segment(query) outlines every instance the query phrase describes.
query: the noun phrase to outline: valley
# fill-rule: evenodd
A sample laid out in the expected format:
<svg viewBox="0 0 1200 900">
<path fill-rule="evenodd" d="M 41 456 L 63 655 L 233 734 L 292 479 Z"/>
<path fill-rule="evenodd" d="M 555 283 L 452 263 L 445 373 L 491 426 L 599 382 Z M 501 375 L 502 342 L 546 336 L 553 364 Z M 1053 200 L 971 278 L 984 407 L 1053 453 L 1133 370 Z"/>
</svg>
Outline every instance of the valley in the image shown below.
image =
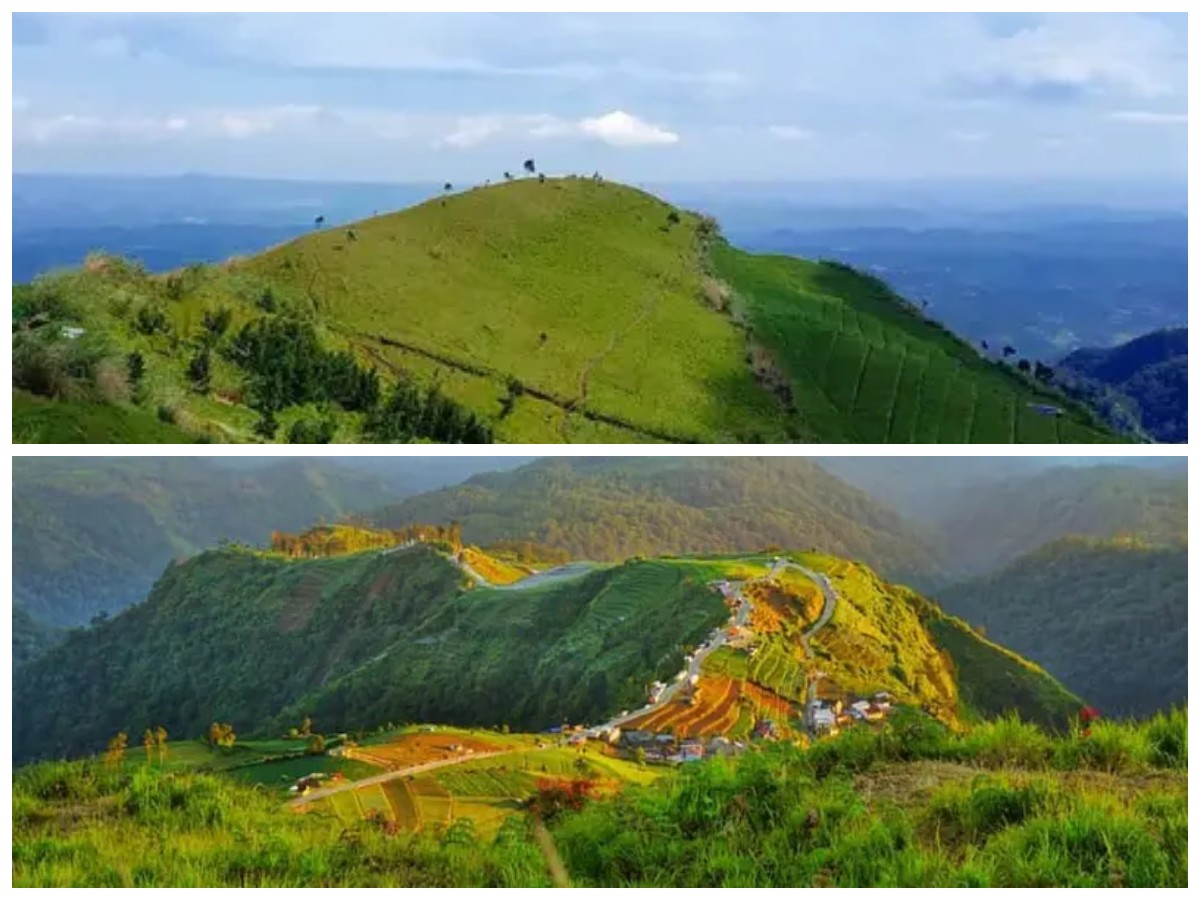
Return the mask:
<svg viewBox="0 0 1200 900">
<path fill-rule="evenodd" d="M 362 467 L 348 483 L 370 509 L 292 531 L 274 528 L 170 560 L 144 600 L 82 628 L 50 632 L 21 608 L 20 662 L 14 667 L 14 884 L 383 885 L 907 884 L 1176 883 L 1186 866 L 1186 693 L 1172 625 L 1186 615 L 1184 471 L 1180 467 L 1030 464 L 984 480 L 975 461 L 942 460 L 934 467 L 779 459 L 540 459 L 466 480 L 387 504 L 376 478 L 400 485 L 405 468 Z M 79 514 L 139 519 L 150 495 L 156 515 L 198 489 L 181 462 L 179 471 L 124 472 L 121 490 Z M 72 492 L 94 490 L 91 466 L 46 469 L 64 525 Z M 1010 511 L 1036 487 L 1047 510 L 1034 533 Z M 1055 536 L 1092 520 L 1099 509 L 1112 532 L 1127 528 L 1145 537 Z M 1065 856 L 1046 837 L 1080 830 L 1103 851 Z M 1127 690 L 1094 664 L 1095 642 L 1138 681 Z M 192 527 L 259 502 L 253 489 L 216 516 L 191 499 Z M 298 469 L 265 466 L 245 486 L 293 480 Z M 21 495 L 25 521 L 41 521 L 45 487 Z M 935 586 L 914 590 L 893 579 L 910 570 Z M 1025 557 L 1013 538 L 1050 541 Z M 146 851 L 156 833 L 183 850 Z M 108 546 L 89 531 L 68 546 Z M 970 508 L 975 529 L 955 539 Z M 1150 647 L 1154 666 L 1132 665 Z"/>
</svg>

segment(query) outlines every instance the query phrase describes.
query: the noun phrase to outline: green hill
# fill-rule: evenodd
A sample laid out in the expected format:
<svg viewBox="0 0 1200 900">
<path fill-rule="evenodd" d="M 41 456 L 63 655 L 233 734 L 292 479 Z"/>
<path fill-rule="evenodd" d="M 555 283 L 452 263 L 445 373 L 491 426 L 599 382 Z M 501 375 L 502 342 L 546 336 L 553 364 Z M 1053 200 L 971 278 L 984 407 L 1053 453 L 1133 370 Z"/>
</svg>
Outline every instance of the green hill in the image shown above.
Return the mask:
<svg viewBox="0 0 1200 900">
<path fill-rule="evenodd" d="M 1089 398 L 1115 427 L 1144 432 L 1161 443 L 1187 443 L 1187 414 L 1188 352 L 1186 327 L 1152 332 L 1112 348 L 1085 348 L 1074 351 L 1061 361 L 1059 370 L 1073 395 Z"/>
<path fill-rule="evenodd" d="M 564 458 L 540 460 L 511 472 L 479 474 L 461 485 L 413 496 L 372 515 L 379 524 L 396 528 L 413 522 L 462 523 L 465 540 L 483 545 L 527 542 L 559 549 L 572 559 L 621 560 L 638 554 L 731 553 L 768 546 L 817 548 L 827 553 L 862 560 L 895 580 L 925 585 L 935 581 L 942 561 L 926 536 L 888 509 L 833 477 L 809 460 L 790 458 Z"/>
<path fill-rule="evenodd" d="M 1111 715 L 1143 716 L 1187 702 L 1187 546 L 1156 546 L 1129 539 L 1064 538 L 1048 545 L 983 578 L 938 591 L 937 596 L 947 609 L 986 629 L 988 635 L 1045 666 L 1057 679 Z"/>
<path fill-rule="evenodd" d="M 197 438 L 168 422 L 159 421 L 150 411 L 134 406 L 117 405 L 85 399 L 50 398 L 38 396 L 23 390 L 13 390 L 13 440 L 17 443 L 110 443 L 117 444 L 194 443 Z"/>
<path fill-rule="evenodd" d="M 319 460 L 274 460 L 251 466 L 223 460 L 184 458 L 27 458 L 14 462 L 13 519 L 13 552 L 20 561 L 14 572 L 14 601 L 40 623 L 58 627 L 86 625 L 97 613 L 114 613 L 143 598 L 171 560 L 196 553 L 223 540 L 263 543 L 273 528 L 298 528 L 321 518 L 332 519 L 376 504 L 381 496 L 402 496 L 407 473 Z M 413 489 L 439 482 L 414 472 L 410 481 Z"/>
<path fill-rule="evenodd" d="M 1185 543 L 1187 535 L 1187 469 L 1176 464 L 1159 468 L 1124 465 L 1066 466 L 981 483 L 976 490 L 960 492 L 953 502 L 929 517 L 925 524 L 954 570 L 968 576 L 986 573 L 1061 537 L 1076 535 L 1104 538 L 1131 535 L 1152 543 Z"/>
<path fill-rule="evenodd" d="M 680 671 L 685 652 L 730 615 L 712 580 L 763 577 L 770 557 L 694 557 L 634 560 L 505 588 L 480 588 L 428 544 L 403 549 L 306 560 L 228 547 L 168 568 L 146 601 L 88 630 L 78 630 L 17 672 L 14 689 L 14 755 L 17 759 L 96 752 L 118 730 L 137 735 L 152 721 L 175 735 L 201 734 L 212 721 L 231 722 L 238 733 L 274 735 L 310 713 L 325 731 L 371 728 L 383 722 L 427 721 L 540 729 L 560 721 L 596 721 L 637 704 L 650 681 Z M 829 684 L 846 691 L 891 690 L 905 702 L 922 706 L 948 723 L 1010 711 L 1059 727 L 1079 702 L 1036 667 L 979 638 L 912 592 L 885 584 L 867 568 L 827 556 L 803 555 L 803 563 L 828 572 L 843 599 L 814 647 Z M 798 637 L 779 650 L 802 661 Z M 953 642 L 941 638 L 943 626 L 961 632 Z"/>
<path fill-rule="evenodd" d="M 1022 373 L 986 360 L 875 280 L 836 264 L 747 255 L 722 242 L 711 219 L 676 210 L 652 196 L 618 184 L 569 177 L 473 189 L 342 228 L 322 230 L 256 256 L 152 277 L 126 261 L 92 256 L 82 269 L 51 275 L 14 291 L 14 387 L 50 396 L 89 394 L 124 410 L 151 410 L 194 435 L 212 440 L 380 441 L 669 442 L 1091 441 L 1111 438 L 1089 413 Z M 15 431 L 35 439 L 41 432 L 17 418 Z M 1061 416 L 1037 411 L 1038 405 L 1060 408 Z M 84 436 L 102 440 L 109 430 L 98 429 Z"/>
</svg>

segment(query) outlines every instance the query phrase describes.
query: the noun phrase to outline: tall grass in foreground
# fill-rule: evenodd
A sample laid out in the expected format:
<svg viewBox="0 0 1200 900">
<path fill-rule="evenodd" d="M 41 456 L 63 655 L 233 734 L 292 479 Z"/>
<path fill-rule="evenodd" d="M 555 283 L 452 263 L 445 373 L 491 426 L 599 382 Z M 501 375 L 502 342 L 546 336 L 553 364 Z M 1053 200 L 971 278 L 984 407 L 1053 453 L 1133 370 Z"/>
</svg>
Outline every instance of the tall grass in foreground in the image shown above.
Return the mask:
<svg viewBox="0 0 1200 900">
<path fill-rule="evenodd" d="M 712 760 L 555 819 L 547 829 L 569 878 L 575 885 L 780 886 L 1187 886 L 1186 709 L 1139 724 L 1100 723 L 1084 734 L 1051 736 L 1012 719 L 981 725 L 960 736 L 921 716 L 900 713 L 879 732 L 859 728 L 805 750 L 780 743 L 734 760 Z M 347 828 L 331 817 L 284 811 L 276 798 L 217 775 L 108 768 L 91 761 L 38 764 L 14 773 L 13 883 L 17 886 L 548 886 L 547 862 L 526 816 L 513 816 L 491 840 L 480 839 L 467 819 L 419 834 L 395 834 L 371 821 Z"/>
</svg>

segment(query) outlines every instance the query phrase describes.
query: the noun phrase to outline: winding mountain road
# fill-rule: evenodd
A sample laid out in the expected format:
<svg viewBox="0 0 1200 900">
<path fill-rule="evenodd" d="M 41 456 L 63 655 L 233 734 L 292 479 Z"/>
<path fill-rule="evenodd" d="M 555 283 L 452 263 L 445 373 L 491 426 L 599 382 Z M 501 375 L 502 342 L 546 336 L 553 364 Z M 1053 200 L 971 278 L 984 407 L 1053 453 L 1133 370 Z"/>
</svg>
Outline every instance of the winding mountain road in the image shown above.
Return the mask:
<svg viewBox="0 0 1200 900">
<path fill-rule="evenodd" d="M 732 622 L 720 631 L 704 646 L 693 653 L 682 678 L 678 678 L 665 688 L 657 701 L 589 729 L 590 734 L 605 731 L 646 716 L 671 702 L 692 676 L 698 676 L 704 660 L 713 652 L 728 643 L 734 630 L 744 627 L 753 609 L 753 604 L 743 592 L 744 582 L 727 582 L 724 595 L 733 597 L 738 605 Z M 538 748 L 514 748 L 433 761 L 379 774 L 329 787 L 318 789 L 289 801 L 289 807 L 298 807 L 345 791 L 387 782 L 424 772 L 518 752 L 532 753 L 552 749 L 557 745 Z M 814 659 L 809 640 L 828 624 L 835 610 L 838 598 L 827 576 L 781 558 L 776 560 L 765 578 L 774 578 L 787 568 L 795 569 L 819 586 L 824 596 L 824 605 L 818 620 L 800 636 L 808 660 Z M 571 563 L 530 577 L 517 583 L 529 588 L 551 581 L 577 577 L 594 567 L 592 563 Z M 498 586 L 490 584 L 464 562 L 456 561 L 457 565 L 482 586 L 515 590 L 517 585 Z M 817 678 L 810 678 L 808 688 L 809 704 L 815 697 Z"/>
<path fill-rule="evenodd" d="M 624 715 L 616 717 L 589 730 L 595 732 L 607 730 L 644 717 L 670 703 L 692 676 L 699 674 L 702 663 L 710 654 L 730 641 L 732 629 L 744 627 L 754 606 L 743 592 L 744 582 L 729 582 L 726 597 L 732 595 L 738 603 L 738 610 L 732 623 L 717 633 L 708 645 L 694 653 L 686 669 L 686 676 L 672 682 L 665 688 L 657 701 Z M 824 605 L 821 614 L 813 625 L 800 636 L 807 659 L 812 660 L 813 656 L 809 640 L 829 622 L 835 610 L 838 598 L 836 592 L 824 574 L 814 572 L 789 560 L 778 558 L 765 578 L 772 579 L 788 568 L 797 570 L 816 584 L 823 593 Z M 810 703 L 815 694 L 816 680 L 809 679 Z"/>
</svg>

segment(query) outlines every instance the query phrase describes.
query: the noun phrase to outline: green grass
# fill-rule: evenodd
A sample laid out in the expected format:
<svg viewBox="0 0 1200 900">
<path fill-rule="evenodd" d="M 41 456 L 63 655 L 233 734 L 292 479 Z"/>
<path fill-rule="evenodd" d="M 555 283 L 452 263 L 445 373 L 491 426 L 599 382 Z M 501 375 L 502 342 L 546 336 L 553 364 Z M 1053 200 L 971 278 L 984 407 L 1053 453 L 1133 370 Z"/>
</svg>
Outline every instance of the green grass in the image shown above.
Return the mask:
<svg viewBox="0 0 1200 900">
<path fill-rule="evenodd" d="M 318 756 L 302 756 L 289 759 L 264 762 L 228 769 L 229 776 L 245 783 L 285 791 L 299 778 L 312 773 L 342 773 L 348 780 L 355 780 L 379 773 L 375 767 L 357 760 L 322 755 Z"/>
<path fill-rule="evenodd" d="M 804 425 L 819 440 L 827 442 L 1081 442 L 1113 439 L 1089 412 L 1016 372 L 984 360 L 971 346 L 923 316 L 872 278 L 835 266 L 787 257 L 750 255 L 720 244 L 712 252 L 717 273 L 732 285 L 744 304 L 755 338 L 773 353 L 777 364 L 789 379 Z M 1041 402 L 1067 410 L 1062 420 L 1049 419 L 1029 409 L 1028 404 Z"/>
<path fill-rule="evenodd" d="M 12 393 L 13 409 L 13 440 L 17 443 L 103 443 L 126 444 L 161 443 L 194 443 L 195 437 L 172 425 L 159 420 L 152 411 L 133 406 L 108 404 L 83 400 L 53 400 L 15 389 Z"/>
<path fill-rule="evenodd" d="M 1085 751 L 1092 737 L 1008 732 L 1005 738 L 1048 748 L 1042 763 L 996 765 L 983 753 L 996 735 L 954 734 L 925 717 L 902 715 L 877 732 L 858 728 L 804 751 L 785 744 L 769 745 L 735 760 L 712 760 L 675 771 L 551 820 L 548 830 L 573 886 L 917 887 L 1187 886 L 1187 754 L 1127 759 L 1107 768 L 1093 768 Z M 380 788 L 335 795 L 327 811 L 292 812 L 273 795 L 219 775 L 114 769 L 88 762 L 40 764 L 16 770 L 13 777 L 13 886 L 393 886 L 547 886 L 547 867 L 518 802 L 495 797 L 454 799 L 454 815 L 475 821 L 447 823 L 448 797 L 424 778 L 406 784 L 427 827 L 419 833 L 393 833 L 363 815 L 374 808 L 389 822 L 394 810 Z M 1128 747 L 1186 747 L 1186 711 L 1139 724 L 1113 724 Z"/>
<path fill-rule="evenodd" d="M 728 677 L 737 680 L 747 680 L 751 666 L 751 660 L 745 652 L 731 649 L 727 647 L 720 647 L 705 658 L 702 667 L 704 672 Z"/>
<path fill-rule="evenodd" d="M 142 409 L 170 408 L 186 432 L 219 441 L 255 441 L 258 415 L 246 406 L 246 375 L 223 354 L 231 334 L 265 314 L 311 321 L 324 348 L 348 351 L 390 383 L 402 378 L 439 389 L 483 420 L 497 440 L 515 442 L 1043 441 L 1108 439 L 1087 414 L 1011 371 L 986 363 L 968 346 L 912 312 L 869 279 L 808 261 L 746 255 L 713 237 L 706 222 L 635 188 L 572 178 L 515 182 L 469 190 L 342 228 L 322 229 L 249 258 L 152 277 L 124 260 L 92 259 L 84 269 L 51 274 L 18 291 L 20 311 L 43 305 L 107 343 L 113 363 L 136 351 L 147 361 L 138 396 Z M 337 441 L 361 440 L 364 418 L 332 404 L 282 410 L 277 441 L 299 417 L 330 421 Z M 204 335 L 204 316 L 228 310 L 230 327 L 216 343 L 209 388 L 196 391 L 185 369 Z M 765 388 L 747 361 L 765 347 L 791 386 L 791 401 Z M 1039 398 L 1071 408 L 1063 421 L 1044 420 L 1026 408 Z M 54 432 L 27 419 L 27 408 L 18 411 L 17 432 L 32 441 Z M 74 440 L 101 440 L 122 434 L 117 424 L 77 431 Z M 732 308 L 724 308 L 711 269 L 734 289 Z M 162 330 L 145 334 L 147 310 L 162 315 Z"/>
</svg>

